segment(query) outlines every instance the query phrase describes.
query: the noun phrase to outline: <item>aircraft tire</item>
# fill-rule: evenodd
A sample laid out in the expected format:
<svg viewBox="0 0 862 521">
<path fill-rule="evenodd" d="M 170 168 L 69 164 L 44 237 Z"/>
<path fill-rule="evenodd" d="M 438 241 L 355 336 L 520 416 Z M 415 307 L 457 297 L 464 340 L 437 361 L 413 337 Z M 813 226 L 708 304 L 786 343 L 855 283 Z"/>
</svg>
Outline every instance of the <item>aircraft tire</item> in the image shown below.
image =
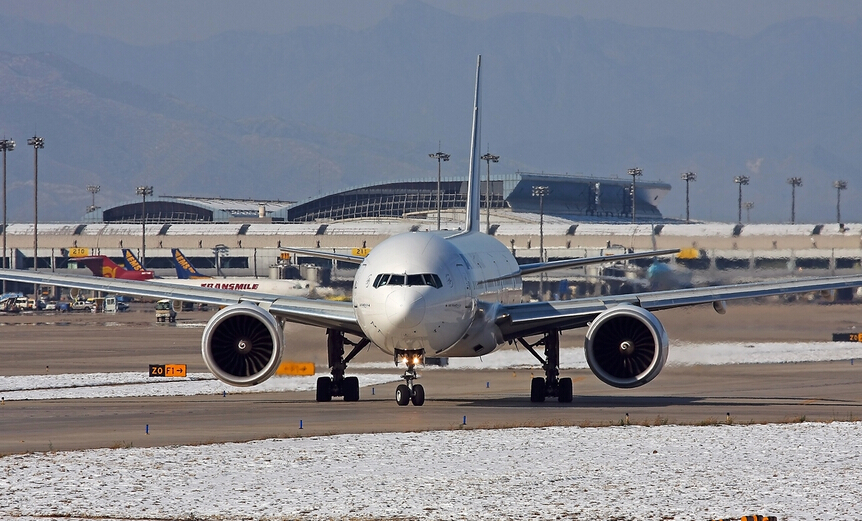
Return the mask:
<svg viewBox="0 0 862 521">
<path fill-rule="evenodd" d="M 332 380 L 327 376 L 319 377 L 317 381 L 317 385 L 316 400 L 319 402 L 327 402 L 331 401 L 332 397 Z"/>
<path fill-rule="evenodd" d="M 422 385 L 414 385 L 413 389 L 413 393 L 411 397 L 412 404 L 415 406 L 423 406 L 425 399 L 425 394 L 424 389 Z"/>
<path fill-rule="evenodd" d="M 359 385 L 359 381 L 358 377 L 346 377 L 343 384 L 344 388 L 344 402 L 354 402 L 359 401 L 360 396 Z"/>
<path fill-rule="evenodd" d="M 531 394 L 530 396 L 531 402 L 538 403 L 545 401 L 545 380 L 540 377 L 534 377 L 531 382 Z"/>
<path fill-rule="evenodd" d="M 559 380 L 558 397 L 559 402 L 564 403 L 571 403 L 573 400 L 573 387 L 571 378 L 563 378 Z"/>
<path fill-rule="evenodd" d="M 404 384 L 400 384 L 396 390 L 396 401 L 399 406 L 405 406 L 409 403 L 411 398 L 411 394 L 410 390 L 408 386 Z"/>
</svg>

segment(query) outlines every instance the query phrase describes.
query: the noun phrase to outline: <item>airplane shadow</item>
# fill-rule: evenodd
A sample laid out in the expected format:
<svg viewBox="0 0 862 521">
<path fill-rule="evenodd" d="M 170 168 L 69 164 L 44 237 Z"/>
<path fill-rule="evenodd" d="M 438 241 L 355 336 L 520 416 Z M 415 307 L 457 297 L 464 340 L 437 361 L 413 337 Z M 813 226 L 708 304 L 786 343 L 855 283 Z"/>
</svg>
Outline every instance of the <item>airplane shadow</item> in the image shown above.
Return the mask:
<svg viewBox="0 0 862 521">
<path fill-rule="evenodd" d="M 449 402 L 460 407 L 536 408 L 551 408 L 614 409 L 619 408 L 638 409 L 695 406 L 731 408 L 742 407 L 771 407 L 803 404 L 808 407 L 826 406 L 831 407 L 858 407 L 860 402 L 834 399 L 813 399 L 809 397 L 748 397 L 658 396 L 575 396 L 571 403 L 561 403 L 554 398 L 549 398 L 544 402 L 535 403 L 530 401 L 529 396 L 475 399 L 470 401 L 445 399 L 434 401 Z"/>
</svg>

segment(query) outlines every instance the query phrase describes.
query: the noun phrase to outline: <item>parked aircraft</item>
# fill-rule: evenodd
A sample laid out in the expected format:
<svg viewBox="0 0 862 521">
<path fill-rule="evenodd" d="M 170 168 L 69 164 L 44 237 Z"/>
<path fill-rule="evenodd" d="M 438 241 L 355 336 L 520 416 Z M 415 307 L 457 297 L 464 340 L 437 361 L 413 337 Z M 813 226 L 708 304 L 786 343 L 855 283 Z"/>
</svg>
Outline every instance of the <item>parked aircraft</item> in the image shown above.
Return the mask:
<svg viewBox="0 0 862 521">
<path fill-rule="evenodd" d="M 294 279 L 276 279 L 243 277 L 215 278 L 199 276 L 185 279 L 154 279 L 164 283 L 183 286 L 192 286 L 258 294 L 273 294 L 287 296 L 314 297 L 320 297 L 327 292 L 314 286 L 310 281 Z M 79 257 L 75 260 L 82 261 L 91 270 L 96 277 L 112 278 L 130 280 L 153 280 L 153 272 L 140 269 L 127 269 L 117 265 L 106 256 Z M 124 263 L 131 268 L 142 265 L 131 250 L 124 249 Z"/>
<path fill-rule="evenodd" d="M 128 280 L 150 280 L 154 278 L 153 272 L 148 270 L 128 270 L 118 265 L 105 255 L 98 255 L 97 256 L 79 257 L 73 259 L 77 262 L 83 264 L 97 277 L 112 278 Z"/>
<path fill-rule="evenodd" d="M 175 267 L 178 279 L 209 279 L 213 277 L 200 274 L 196 268 L 192 264 L 178 248 L 172 248 L 172 261 Z"/>
<path fill-rule="evenodd" d="M 390 237 L 371 250 L 366 258 L 317 254 L 360 264 L 354 281 L 352 302 L 312 300 L 226 288 L 179 286 L 161 281 L 112 280 L 0 269 L 0 279 L 198 302 L 224 307 L 209 320 L 202 334 L 202 355 L 210 371 L 219 379 L 234 386 L 252 386 L 273 376 L 286 347 L 282 325 L 286 320 L 326 329 L 326 346 L 331 375 L 318 378 L 317 401 L 328 401 L 342 395 L 345 401 L 359 400 L 359 378 L 345 375 L 349 362 L 371 342 L 407 368 L 395 394 L 398 405 L 422 405 L 426 399 L 423 387 L 414 383 L 417 367 L 426 355 L 438 357 L 473 357 L 487 355 L 506 342 L 519 342 L 541 362 L 545 375 L 531 380 L 531 401 L 538 402 L 554 396 L 561 402 L 572 402 L 572 379 L 559 377 L 560 331 L 587 326 L 585 352 L 590 369 L 602 381 L 617 388 L 634 388 L 648 383 L 660 373 L 668 356 L 668 335 L 653 311 L 708 303 L 723 313 L 726 300 L 862 286 L 862 276 L 833 277 L 651 292 L 560 301 L 521 303 L 522 275 L 559 268 L 661 254 L 669 251 L 519 265 L 505 245 L 480 231 L 479 126 L 481 56 L 477 64 L 465 228 L 455 231 L 411 232 Z"/>
</svg>

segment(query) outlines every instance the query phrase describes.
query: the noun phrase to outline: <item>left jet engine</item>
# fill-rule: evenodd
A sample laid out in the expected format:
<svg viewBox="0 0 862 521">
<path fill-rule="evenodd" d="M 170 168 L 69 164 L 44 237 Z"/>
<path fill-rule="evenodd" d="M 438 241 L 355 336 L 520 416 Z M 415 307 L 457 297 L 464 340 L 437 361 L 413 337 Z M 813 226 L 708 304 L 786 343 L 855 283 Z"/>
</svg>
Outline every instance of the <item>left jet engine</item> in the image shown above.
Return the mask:
<svg viewBox="0 0 862 521">
<path fill-rule="evenodd" d="M 209 370 L 220 380 L 230 385 L 243 387 L 255 385 L 268 379 L 275 373 L 281 361 L 283 350 L 283 331 L 272 314 L 252 303 L 243 302 L 225 307 L 216 313 L 207 324 L 202 336 L 202 356 Z"/>
</svg>

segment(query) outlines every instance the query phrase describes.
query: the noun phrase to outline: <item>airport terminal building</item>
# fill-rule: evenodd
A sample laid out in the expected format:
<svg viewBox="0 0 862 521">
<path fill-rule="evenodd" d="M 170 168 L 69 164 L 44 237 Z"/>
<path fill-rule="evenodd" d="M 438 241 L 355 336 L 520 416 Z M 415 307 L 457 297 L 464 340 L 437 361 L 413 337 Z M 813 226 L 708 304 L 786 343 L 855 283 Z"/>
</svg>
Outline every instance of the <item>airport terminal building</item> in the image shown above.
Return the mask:
<svg viewBox="0 0 862 521">
<path fill-rule="evenodd" d="M 442 179 L 439 188 L 436 179 L 371 184 L 323 195 L 302 202 L 246 200 L 188 197 L 157 196 L 147 201 L 131 201 L 106 209 L 98 208 L 86 214 L 82 222 L 127 223 L 140 223 L 145 210 L 148 223 L 224 223 L 251 218 L 283 223 L 323 222 L 359 219 L 395 218 L 437 211 L 438 195 L 442 212 L 466 208 L 467 197 L 467 179 Z M 604 222 L 632 222 L 631 180 L 517 172 L 482 180 L 482 208 L 507 209 L 517 213 L 539 213 L 541 203 L 544 214 L 574 219 Z M 651 222 L 665 221 L 657 205 L 671 189 L 669 184 L 658 182 L 641 182 L 636 184 L 634 206 L 637 218 Z M 538 186 L 545 189 L 541 199 L 533 194 Z"/>
</svg>

